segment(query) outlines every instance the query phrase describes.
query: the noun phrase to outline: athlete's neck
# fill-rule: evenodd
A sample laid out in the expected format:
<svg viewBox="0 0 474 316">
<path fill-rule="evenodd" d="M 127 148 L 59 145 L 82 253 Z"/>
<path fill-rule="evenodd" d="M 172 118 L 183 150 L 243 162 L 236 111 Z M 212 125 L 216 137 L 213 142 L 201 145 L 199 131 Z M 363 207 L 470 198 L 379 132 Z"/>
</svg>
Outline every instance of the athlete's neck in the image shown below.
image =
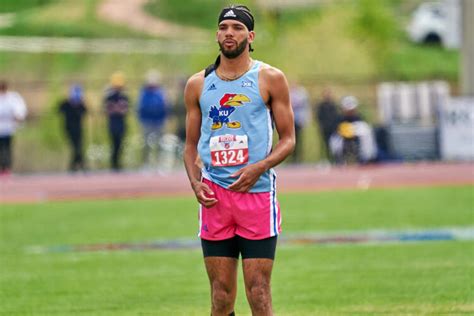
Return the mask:
<svg viewBox="0 0 474 316">
<path fill-rule="evenodd" d="M 218 67 L 219 71 L 226 74 L 236 74 L 241 73 L 248 70 L 249 67 L 252 62 L 252 58 L 251 60 L 250 55 L 248 52 L 243 52 L 242 54 L 235 58 L 230 59 L 221 54 L 221 61 L 219 66 Z"/>
<path fill-rule="evenodd" d="M 224 80 L 229 81 L 237 79 L 243 75 L 248 71 L 249 71 L 252 65 L 253 61 L 247 52 L 246 54 L 242 53 L 241 55 L 235 58 L 230 59 L 221 54 L 221 62 L 217 68 L 216 73 L 220 78 Z"/>
</svg>

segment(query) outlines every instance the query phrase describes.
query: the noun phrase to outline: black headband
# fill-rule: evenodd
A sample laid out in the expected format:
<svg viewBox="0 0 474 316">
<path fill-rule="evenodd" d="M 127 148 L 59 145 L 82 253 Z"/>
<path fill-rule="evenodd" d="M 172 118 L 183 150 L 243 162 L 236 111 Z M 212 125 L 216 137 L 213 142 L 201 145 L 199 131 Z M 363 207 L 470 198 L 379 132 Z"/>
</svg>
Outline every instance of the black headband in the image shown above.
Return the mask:
<svg viewBox="0 0 474 316">
<path fill-rule="evenodd" d="M 246 26 L 249 31 L 253 31 L 254 27 L 254 19 L 252 15 L 249 10 L 243 7 L 235 6 L 231 6 L 233 7 L 224 8 L 221 12 L 219 16 L 218 23 L 219 24 L 224 20 L 234 20 L 238 21 L 242 23 Z"/>
</svg>

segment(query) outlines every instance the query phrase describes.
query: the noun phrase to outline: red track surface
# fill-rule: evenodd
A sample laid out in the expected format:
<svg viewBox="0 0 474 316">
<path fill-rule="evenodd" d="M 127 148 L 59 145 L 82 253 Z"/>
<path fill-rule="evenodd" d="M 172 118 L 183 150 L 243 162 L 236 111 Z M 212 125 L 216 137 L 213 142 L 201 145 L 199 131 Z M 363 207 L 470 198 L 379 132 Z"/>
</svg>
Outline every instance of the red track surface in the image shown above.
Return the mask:
<svg viewBox="0 0 474 316">
<path fill-rule="evenodd" d="M 56 175 L 16 175 L 0 178 L 0 203 L 25 203 L 59 200 L 126 198 L 145 196 L 161 196 L 192 195 L 185 172 L 180 170 L 166 174 L 136 173 L 126 172 L 118 174 L 106 173 L 96 173 L 81 175 L 60 174 Z M 301 166 L 277 168 L 278 178 L 277 184 L 279 192 L 290 192 L 301 191 L 308 192 L 347 189 L 389 188 L 392 187 L 415 186 L 474 185 L 474 163 L 415 163 L 410 164 L 376 165 L 360 167 L 337 167 Z"/>
</svg>

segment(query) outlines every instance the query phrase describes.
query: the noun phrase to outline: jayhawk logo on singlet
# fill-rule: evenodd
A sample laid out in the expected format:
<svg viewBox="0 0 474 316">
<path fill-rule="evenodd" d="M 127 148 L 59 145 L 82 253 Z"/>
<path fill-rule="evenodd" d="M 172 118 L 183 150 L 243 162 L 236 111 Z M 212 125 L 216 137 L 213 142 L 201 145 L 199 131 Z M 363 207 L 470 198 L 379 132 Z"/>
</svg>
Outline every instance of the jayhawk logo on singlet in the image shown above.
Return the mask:
<svg viewBox="0 0 474 316">
<path fill-rule="evenodd" d="M 219 100 L 220 107 L 212 106 L 209 112 L 209 116 L 212 120 L 212 130 L 216 130 L 221 128 L 225 123 L 229 129 L 230 128 L 236 129 L 241 127 L 241 123 L 237 121 L 230 121 L 229 116 L 234 112 L 237 107 L 244 105 L 244 102 L 251 102 L 250 98 L 245 95 L 241 94 L 235 94 L 227 93 Z"/>
</svg>

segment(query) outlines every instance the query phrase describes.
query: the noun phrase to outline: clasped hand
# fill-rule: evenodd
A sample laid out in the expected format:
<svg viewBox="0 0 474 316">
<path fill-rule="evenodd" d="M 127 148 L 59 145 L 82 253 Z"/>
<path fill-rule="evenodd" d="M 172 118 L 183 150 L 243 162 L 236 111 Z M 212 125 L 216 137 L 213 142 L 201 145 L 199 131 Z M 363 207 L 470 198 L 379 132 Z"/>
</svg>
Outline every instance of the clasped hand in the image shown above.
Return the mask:
<svg viewBox="0 0 474 316">
<path fill-rule="evenodd" d="M 229 176 L 233 178 L 238 178 L 233 184 L 228 187 L 228 189 L 237 192 L 248 192 L 258 180 L 259 178 L 265 170 L 262 164 L 257 163 L 255 164 L 251 164 L 244 167 L 240 169 L 236 172 Z"/>
</svg>

